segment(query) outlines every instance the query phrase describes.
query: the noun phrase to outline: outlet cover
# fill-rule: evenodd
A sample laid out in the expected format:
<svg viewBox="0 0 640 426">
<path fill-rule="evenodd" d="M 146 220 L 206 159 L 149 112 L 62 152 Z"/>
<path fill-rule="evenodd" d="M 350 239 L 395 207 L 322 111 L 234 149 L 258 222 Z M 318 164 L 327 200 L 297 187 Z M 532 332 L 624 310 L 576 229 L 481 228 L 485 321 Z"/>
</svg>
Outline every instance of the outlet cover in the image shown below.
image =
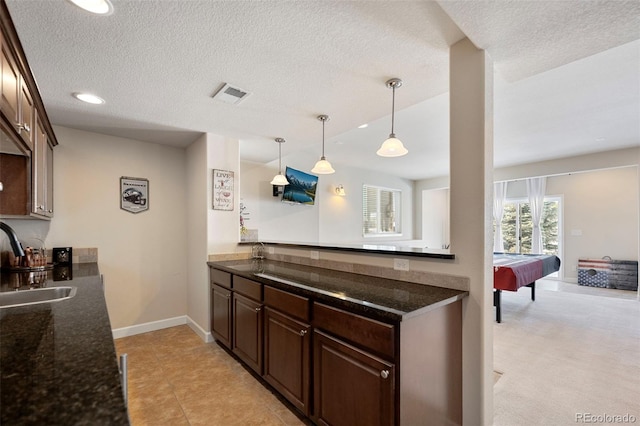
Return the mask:
<svg viewBox="0 0 640 426">
<path fill-rule="evenodd" d="M 275 250 L 274 247 L 268 247 L 267 250 L 268 248 L 268 253 L 270 254 L 274 254 Z"/>
<path fill-rule="evenodd" d="M 394 259 L 394 270 L 407 271 L 409 271 L 409 260 L 407 259 Z"/>
<path fill-rule="evenodd" d="M 319 252 L 317 251 L 310 251 L 310 258 L 314 260 L 318 260 L 319 258 Z"/>
</svg>

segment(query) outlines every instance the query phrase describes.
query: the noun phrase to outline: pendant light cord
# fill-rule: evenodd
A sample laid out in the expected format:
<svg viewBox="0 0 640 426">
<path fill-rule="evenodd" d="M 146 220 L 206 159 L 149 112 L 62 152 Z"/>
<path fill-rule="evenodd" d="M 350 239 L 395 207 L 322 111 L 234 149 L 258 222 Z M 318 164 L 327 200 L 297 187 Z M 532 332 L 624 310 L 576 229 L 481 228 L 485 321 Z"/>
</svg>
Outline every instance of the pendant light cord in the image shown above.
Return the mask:
<svg viewBox="0 0 640 426">
<path fill-rule="evenodd" d="M 279 147 L 279 172 L 280 176 L 282 174 L 281 163 L 281 149 L 282 143 L 280 142 L 278 143 Z"/>
<path fill-rule="evenodd" d="M 396 88 L 395 83 L 392 87 L 392 120 L 391 135 L 394 135 L 394 120 L 395 102 L 395 90 Z"/>
<path fill-rule="evenodd" d="M 324 152 L 325 132 L 325 121 L 327 121 L 323 119 L 322 121 L 323 125 L 322 146 L 322 159 L 326 158 L 325 157 Z"/>
</svg>

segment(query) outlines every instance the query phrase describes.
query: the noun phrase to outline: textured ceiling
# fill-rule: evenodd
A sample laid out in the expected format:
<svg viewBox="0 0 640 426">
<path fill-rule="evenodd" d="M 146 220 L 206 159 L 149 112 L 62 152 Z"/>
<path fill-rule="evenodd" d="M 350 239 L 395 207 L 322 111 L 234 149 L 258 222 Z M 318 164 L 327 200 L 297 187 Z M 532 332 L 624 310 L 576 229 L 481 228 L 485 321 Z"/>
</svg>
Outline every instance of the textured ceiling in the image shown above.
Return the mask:
<svg viewBox="0 0 640 426">
<path fill-rule="evenodd" d="M 501 166 L 639 144 L 640 1 L 456 1 L 452 2 L 408 1 L 351 2 L 345 1 L 210 1 L 180 0 L 113 1 L 115 13 L 106 17 L 92 16 L 63 0 L 7 0 L 8 5 L 53 124 L 159 143 L 186 146 L 204 131 L 242 139 L 241 156 L 249 161 L 268 162 L 277 159 L 276 136 L 288 140 L 282 152 L 308 151 L 312 158 L 319 156 L 322 129 L 315 116 L 328 113 L 326 157 L 335 165 L 346 164 L 366 168 L 370 167 L 414 179 L 448 173 L 448 47 L 465 36 L 489 53 L 495 63 L 495 163 Z M 379 159 L 374 152 L 390 131 L 391 92 L 383 83 L 390 77 L 401 77 L 405 83 L 396 93 L 396 132 L 410 151 L 409 156 L 393 159 Z M 210 98 L 225 81 L 253 93 L 238 106 L 223 104 Z M 102 106 L 84 105 L 70 96 L 77 91 L 91 91 L 108 101 Z M 355 129 L 362 123 L 370 123 L 368 129 Z"/>
</svg>

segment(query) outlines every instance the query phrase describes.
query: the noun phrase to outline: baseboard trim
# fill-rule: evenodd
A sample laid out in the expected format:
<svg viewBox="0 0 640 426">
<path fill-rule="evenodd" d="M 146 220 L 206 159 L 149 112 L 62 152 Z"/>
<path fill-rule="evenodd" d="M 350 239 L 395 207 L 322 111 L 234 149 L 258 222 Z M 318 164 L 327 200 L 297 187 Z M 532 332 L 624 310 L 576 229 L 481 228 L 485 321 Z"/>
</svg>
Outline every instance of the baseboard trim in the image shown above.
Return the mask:
<svg viewBox="0 0 640 426">
<path fill-rule="evenodd" d="M 187 317 L 187 324 L 205 343 L 209 343 L 213 341 L 213 337 L 211 333 L 206 331 L 197 323 L 192 319 L 188 316 Z"/>
<path fill-rule="evenodd" d="M 156 321 L 115 329 L 112 330 L 113 338 L 116 339 L 126 337 L 176 326 L 186 324 L 190 321 L 187 316 L 181 316 L 162 320 Z"/>
</svg>

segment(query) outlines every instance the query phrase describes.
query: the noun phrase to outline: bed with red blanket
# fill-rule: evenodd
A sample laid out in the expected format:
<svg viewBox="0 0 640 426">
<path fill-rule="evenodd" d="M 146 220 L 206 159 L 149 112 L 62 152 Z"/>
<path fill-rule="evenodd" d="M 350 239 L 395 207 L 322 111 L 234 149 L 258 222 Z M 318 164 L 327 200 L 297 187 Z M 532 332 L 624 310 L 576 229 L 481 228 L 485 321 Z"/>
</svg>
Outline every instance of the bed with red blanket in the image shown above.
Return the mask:
<svg viewBox="0 0 640 426">
<path fill-rule="evenodd" d="M 557 256 L 553 255 L 529 254 L 494 253 L 493 257 L 494 275 L 494 305 L 496 308 L 496 321 L 501 323 L 501 294 L 502 290 L 511 291 L 516 291 L 521 287 L 531 287 L 531 299 L 535 301 L 535 281 L 559 270 L 561 262 Z"/>
</svg>

